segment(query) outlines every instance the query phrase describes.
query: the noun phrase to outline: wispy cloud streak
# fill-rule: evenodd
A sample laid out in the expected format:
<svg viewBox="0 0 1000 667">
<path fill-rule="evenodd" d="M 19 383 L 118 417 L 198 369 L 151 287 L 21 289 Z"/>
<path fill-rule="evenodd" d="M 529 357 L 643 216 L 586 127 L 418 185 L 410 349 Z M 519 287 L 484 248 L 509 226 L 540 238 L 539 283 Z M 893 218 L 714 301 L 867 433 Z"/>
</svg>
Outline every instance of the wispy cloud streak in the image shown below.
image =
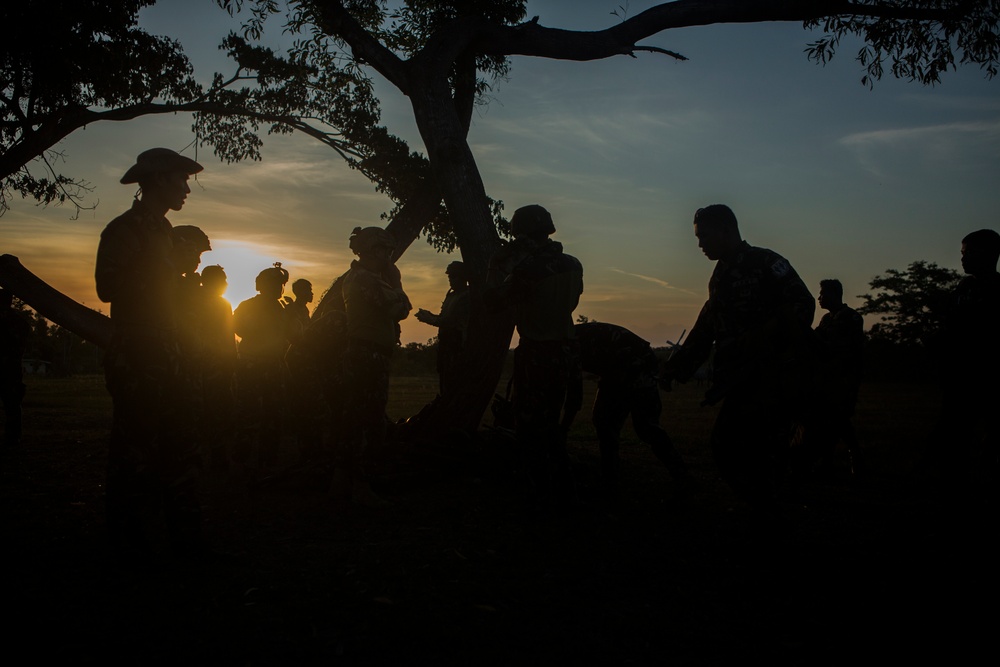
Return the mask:
<svg viewBox="0 0 1000 667">
<path fill-rule="evenodd" d="M 655 284 L 666 289 L 672 290 L 695 296 L 699 296 L 698 294 L 692 291 L 677 287 L 664 280 L 653 277 L 640 274 L 632 273 L 613 267 L 608 267 L 612 271 L 624 275 L 632 277 Z"/>
</svg>

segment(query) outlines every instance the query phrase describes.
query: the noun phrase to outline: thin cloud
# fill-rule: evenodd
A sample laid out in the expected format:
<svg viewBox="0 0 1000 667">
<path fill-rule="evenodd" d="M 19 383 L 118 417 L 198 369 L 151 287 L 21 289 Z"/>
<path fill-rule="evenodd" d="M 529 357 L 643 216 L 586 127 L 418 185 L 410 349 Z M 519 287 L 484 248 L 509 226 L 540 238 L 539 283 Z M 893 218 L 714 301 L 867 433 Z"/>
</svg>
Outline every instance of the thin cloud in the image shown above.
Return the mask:
<svg viewBox="0 0 1000 667">
<path fill-rule="evenodd" d="M 612 271 L 624 275 L 632 277 L 658 285 L 664 288 L 695 296 L 699 296 L 698 294 L 689 290 L 677 287 L 664 280 L 653 277 L 640 274 L 632 273 L 613 267 L 608 267 Z"/>
<path fill-rule="evenodd" d="M 901 128 L 871 131 L 851 134 L 841 138 L 838 142 L 844 145 L 854 147 L 862 147 L 916 141 L 925 141 L 947 135 L 962 134 L 980 134 L 1000 136 L 1000 121 L 981 121 L 977 122 L 962 122 L 910 128 Z"/>
</svg>

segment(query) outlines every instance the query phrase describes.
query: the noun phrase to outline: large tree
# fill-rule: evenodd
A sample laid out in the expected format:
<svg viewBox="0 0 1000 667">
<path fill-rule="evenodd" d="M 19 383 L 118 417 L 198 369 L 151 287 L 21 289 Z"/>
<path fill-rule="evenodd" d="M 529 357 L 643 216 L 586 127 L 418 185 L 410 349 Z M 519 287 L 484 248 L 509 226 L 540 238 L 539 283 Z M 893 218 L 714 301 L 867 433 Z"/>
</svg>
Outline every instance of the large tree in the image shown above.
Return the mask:
<svg viewBox="0 0 1000 667">
<path fill-rule="evenodd" d="M 394 4 L 380 0 L 290 0 L 287 27 L 303 36 L 299 52 L 328 68 L 377 72 L 409 98 L 435 185 L 446 206 L 464 262 L 471 268 L 473 302 L 472 345 L 465 367 L 469 369 L 467 387 L 448 405 L 439 405 L 421 422 L 433 431 L 449 425 L 474 429 L 494 390 L 511 332 L 510 314 L 486 312 L 479 298 L 486 279 L 489 258 L 501 245 L 487 193 L 467 140 L 469 113 L 487 75 L 505 71 L 506 58 L 519 55 L 585 61 L 650 51 L 677 57 L 667 49 L 639 43 L 670 29 L 713 24 L 795 20 L 808 28 L 822 28 L 825 34 L 808 47 L 809 56 L 823 63 L 833 55 L 843 37 L 857 34 L 864 42 L 857 56 L 864 69 L 863 82 L 870 85 L 888 69 L 893 75 L 927 84 L 939 81 L 942 74 L 959 63 L 976 63 L 994 76 L 998 57 L 998 0 L 712 0 L 681 0 L 660 4 L 597 32 L 568 31 L 542 26 L 536 18 L 523 23 L 525 3 L 515 0 L 475 0 L 471 1 L 411 0 Z M 277 8 L 272 0 L 246 0 L 256 11 L 252 25 Z M 223 5 L 238 10 L 244 3 L 240 0 L 221 0 Z"/>
</svg>

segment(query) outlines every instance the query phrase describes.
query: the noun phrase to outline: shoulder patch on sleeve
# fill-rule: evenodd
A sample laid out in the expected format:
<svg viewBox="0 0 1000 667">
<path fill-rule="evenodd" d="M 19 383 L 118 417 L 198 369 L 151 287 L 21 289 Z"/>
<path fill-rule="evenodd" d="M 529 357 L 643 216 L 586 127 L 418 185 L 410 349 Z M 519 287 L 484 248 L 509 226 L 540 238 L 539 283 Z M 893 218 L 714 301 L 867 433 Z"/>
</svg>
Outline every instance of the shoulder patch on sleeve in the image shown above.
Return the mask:
<svg viewBox="0 0 1000 667">
<path fill-rule="evenodd" d="M 789 274 L 792 270 L 788 261 L 782 257 L 778 257 L 771 266 L 770 269 L 774 277 L 781 278 Z"/>
</svg>

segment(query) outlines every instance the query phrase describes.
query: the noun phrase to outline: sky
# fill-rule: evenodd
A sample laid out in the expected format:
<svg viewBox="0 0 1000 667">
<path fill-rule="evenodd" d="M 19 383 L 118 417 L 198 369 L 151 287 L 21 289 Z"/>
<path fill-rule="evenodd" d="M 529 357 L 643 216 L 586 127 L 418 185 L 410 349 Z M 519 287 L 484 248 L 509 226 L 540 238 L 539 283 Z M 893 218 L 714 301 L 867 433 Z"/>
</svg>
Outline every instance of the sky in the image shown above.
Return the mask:
<svg viewBox="0 0 1000 667">
<path fill-rule="evenodd" d="M 668 31 L 641 42 L 683 53 L 687 62 L 648 52 L 585 63 L 514 57 L 510 77 L 474 115 L 469 140 L 490 196 L 503 201 L 508 216 L 521 205 L 540 203 L 552 213 L 558 241 L 583 263 L 585 288 L 576 314 L 628 327 L 657 346 L 676 340 L 695 323 L 713 266 L 698 250 L 691 223 L 695 209 L 713 203 L 727 203 L 736 213 L 745 240 L 785 255 L 815 295 L 821 278 L 840 278 L 848 305 L 858 306 L 873 277 L 922 259 L 959 271 L 961 237 L 980 228 L 1000 229 L 1000 81 L 989 81 L 977 66 L 962 67 L 933 88 L 885 77 L 869 91 L 850 43 L 825 67 L 806 60 L 804 48 L 821 35 L 791 23 L 711 26 Z M 346 242 L 353 227 L 385 224 L 379 217 L 393 204 L 328 148 L 304 136 L 264 137 L 263 161 L 227 165 L 202 148 L 197 157 L 204 166 L 183 209 L 168 216 L 174 224 L 198 225 L 210 236 L 214 251 L 204 254 L 202 265 L 221 264 L 230 276 L 229 300 L 235 305 L 254 294 L 253 277 L 276 261 L 314 284 L 318 297 L 353 259 Z M 75 216 L 71 207 L 43 207 L 18 199 L 0 220 L 0 252 L 17 255 L 28 269 L 87 306 L 104 310 L 93 285 L 93 266 L 101 229 L 130 205 L 135 189 L 117 182 L 139 152 L 156 145 L 181 150 L 193 141 L 190 116 L 177 115 L 89 125 L 57 146 L 65 154 L 64 172 L 91 182 L 89 202 L 98 206 Z M 233 24 L 210 0 L 163 0 L 140 15 L 147 30 L 179 39 L 202 81 L 232 69 L 215 47 Z M 448 287 L 444 267 L 455 259 L 418 240 L 397 263 L 413 306 L 437 312 Z M 549 27 L 592 31 L 616 24 L 617 0 L 528 0 L 528 16 Z M 384 125 L 422 152 L 422 146 L 405 97 L 381 81 Z M 427 342 L 437 330 L 410 317 L 402 323 L 402 342 Z M 658 3 L 627 2 L 630 16 Z"/>
</svg>

